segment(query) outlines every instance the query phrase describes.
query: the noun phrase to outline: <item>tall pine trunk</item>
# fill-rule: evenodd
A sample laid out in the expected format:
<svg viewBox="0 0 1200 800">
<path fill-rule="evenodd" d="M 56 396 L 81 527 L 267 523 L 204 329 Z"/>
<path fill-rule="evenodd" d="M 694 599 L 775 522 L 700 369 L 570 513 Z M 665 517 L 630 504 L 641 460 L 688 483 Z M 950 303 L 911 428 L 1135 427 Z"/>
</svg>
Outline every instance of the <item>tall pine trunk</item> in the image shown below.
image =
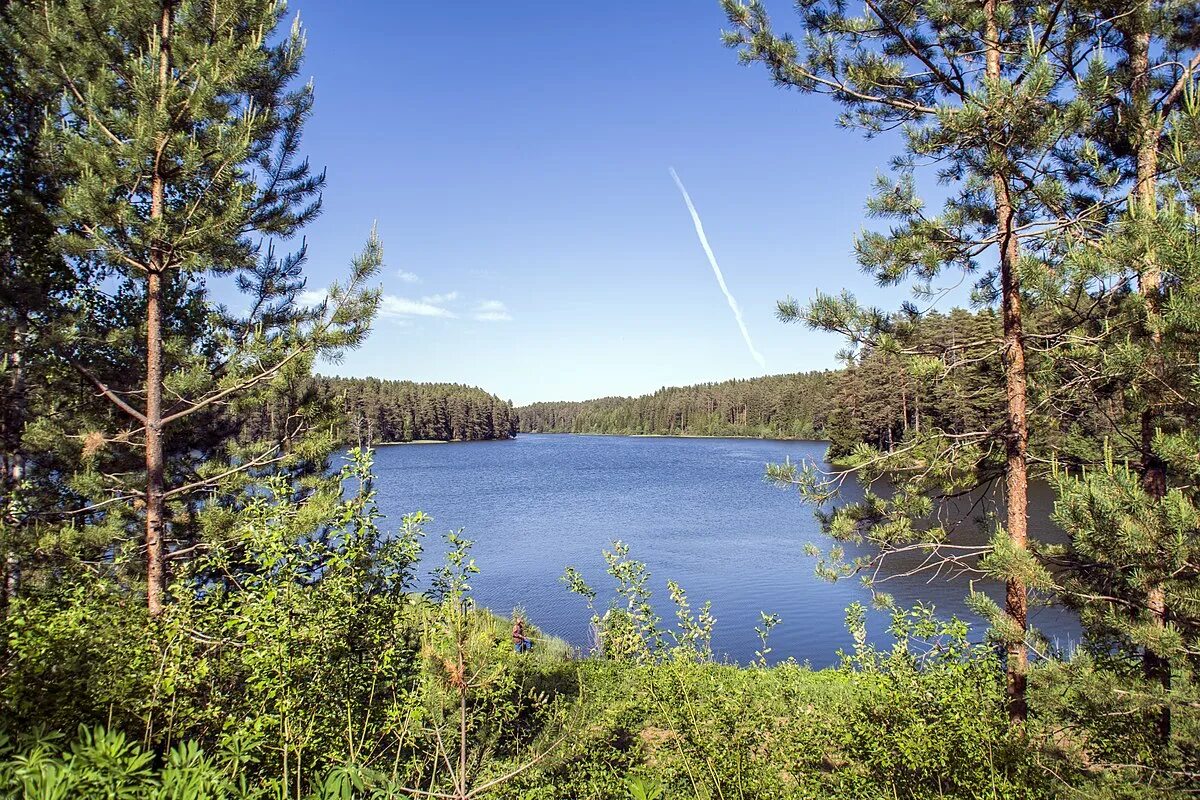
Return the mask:
<svg viewBox="0 0 1200 800">
<path fill-rule="evenodd" d="M 150 614 L 156 616 L 163 612 L 166 578 L 164 564 L 164 535 L 165 531 L 164 494 L 164 451 L 161 425 L 162 413 L 162 324 L 161 320 L 162 278 L 161 273 L 151 272 L 147 284 L 147 318 L 146 431 L 145 435 L 146 489 L 147 605 Z"/>
<path fill-rule="evenodd" d="M 167 267 L 167 255 L 159 242 L 153 242 L 151 248 L 146 294 L 147 299 L 146 408 L 145 458 L 146 466 L 146 498 L 147 604 L 150 615 L 157 616 L 163 612 L 166 581 L 164 550 L 165 519 L 164 482 L 164 450 L 162 426 L 163 355 L 162 328 L 163 277 Z M 160 112 L 165 108 L 170 72 L 170 47 L 172 0 L 165 0 L 161 5 L 158 102 Z M 164 178 L 161 160 L 156 157 L 153 167 L 151 189 L 151 220 L 160 220 L 164 212 Z"/>
<path fill-rule="evenodd" d="M 1139 3 L 1129 18 L 1125 37 L 1130 73 L 1130 97 L 1136 164 L 1136 182 L 1131 199 L 1135 214 L 1145 223 L 1157 216 L 1156 185 L 1160 128 L 1151 96 L 1150 46 L 1152 9 L 1149 3 Z M 1152 245 L 1148 241 L 1139 270 L 1139 289 L 1144 298 L 1149 325 L 1150 356 L 1148 366 L 1153 375 L 1162 375 L 1161 333 L 1158 327 L 1161 274 Z M 1140 422 L 1140 465 L 1143 487 L 1154 502 L 1162 501 L 1167 491 L 1165 465 L 1153 450 L 1155 412 L 1149 404 L 1142 412 Z M 1147 679 L 1157 682 L 1168 692 L 1171 686 L 1170 661 L 1148 646 L 1143 652 L 1143 669 Z M 1153 625 L 1165 628 L 1168 612 L 1164 588 L 1157 583 L 1147 587 L 1146 609 Z M 1171 727 L 1170 707 L 1165 705 L 1158 717 L 1158 734 L 1163 741 L 1169 740 Z"/>
<path fill-rule="evenodd" d="M 23 355 L 26 335 L 26 325 L 22 322 L 14 326 L 10 353 L 8 355 L 8 367 L 10 382 L 6 407 L 3 411 L 3 437 L 2 445 L 3 474 L 0 478 L 0 484 L 9 492 L 15 492 L 25 477 L 25 459 L 21 443 L 27 408 L 25 366 Z M 0 608 L 6 609 L 15 598 L 19 588 L 20 576 L 20 560 L 15 548 L 4 553 L 3 594 L 0 598 Z"/>
<path fill-rule="evenodd" d="M 1007 412 L 1006 448 L 1006 532 L 1015 551 L 1027 548 L 1028 486 L 1027 461 L 1028 435 L 1026 369 L 1018 266 L 1019 246 L 1008 177 L 998 167 L 992 176 L 997 216 L 997 241 L 999 251 L 1003 330 L 1002 360 L 1005 376 Z M 1006 683 L 1010 722 L 1017 725 L 1023 724 L 1027 716 L 1026 681 L 1027 649 L 1023 638 L 1007 644 Z M 985 23 L 986 75 L 993 87 L 1001 78 L 1001 50 L 996 16 L 997 0 L 986 0 L 984 7 Z M 1021 579 L 1011 575 L 1007 580 L 1005 614 L 1022 633 L 1027 629 L 1027 588 Z M 992 144 L 992 154 L 997 165 L 1003 162 L 1002 145 Z"/>
</svg>

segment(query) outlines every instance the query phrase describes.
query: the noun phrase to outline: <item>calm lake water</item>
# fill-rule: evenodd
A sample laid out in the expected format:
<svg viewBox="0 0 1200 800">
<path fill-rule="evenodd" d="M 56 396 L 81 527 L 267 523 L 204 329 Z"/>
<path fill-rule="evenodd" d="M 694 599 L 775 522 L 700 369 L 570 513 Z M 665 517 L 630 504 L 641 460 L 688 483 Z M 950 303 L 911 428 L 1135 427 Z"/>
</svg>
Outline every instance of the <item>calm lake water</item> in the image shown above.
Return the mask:
<svg viewBox="0 0 1200 800">
<path fill-rule="evenodd" d="M 630 544 L 633 557 L 648 564 L 659 612 L 668 623 L 675 617 L 666 590 L 667 579 L 677 580 L 687 591 L 694 608 L 711 599 L 717 621 L 713 644 L 722 656 L 745 663 L 754 658 L 760 610 L 778 614 L 783 620 L 771 635 L 772 658 L 793 657 L 819 667 L 837 663 L 836 650 L 852 646 L 844 625 L 844 608 L 856 600 L 869 605 L 870 594 L 853 578 L 831 584 L 813 575 L 813 560 L 804 554 L 805 542 L 829 545 L 811 511 L 792 492 L 767 484 L 762 477 L 767 462 L 822 460 L 825 444 L 814 442 L 564 435 L 525 435 L 505 441 L 379 447 L 375 460 L 379 506 L 395 526 L 403 514 L 420 509 L 433 517 L 426 542 L 426 570 L 440 564 L 445 530 L 464 528 L 481 572 L 473 582 L 477 602 L 505 615 L 520 606 L 537 626 L 582 647 L 588 642 L 588 614 L 583 599 L 569 593 L 559 579 L 568 565 L 577 567 L 603 598 L 611 594 L 601 553 L 615 538 Z M 966 580 L 929 579 L 928 575 L 892 580 L 882 587 L 907 606 L 921 599 L 935 604 L 940 616 L 956 614 L 976 622 L 973 639 L 981 639 L 984 628 L 965 608 Z M 1064 610 L 1044 608 L 1031 611 L 1031 622 L 1064 647 L 1078 638 L 1077 626 Z M 886 616 L 872 614 L 868 631 L 875 642 L 888 643 Z M 1044 517 L 1052 502 L 1044 490 L 1031 498 L 1031 521 Z M 999 586 L 988 591 L 1000 598 Z"/>
</svg>

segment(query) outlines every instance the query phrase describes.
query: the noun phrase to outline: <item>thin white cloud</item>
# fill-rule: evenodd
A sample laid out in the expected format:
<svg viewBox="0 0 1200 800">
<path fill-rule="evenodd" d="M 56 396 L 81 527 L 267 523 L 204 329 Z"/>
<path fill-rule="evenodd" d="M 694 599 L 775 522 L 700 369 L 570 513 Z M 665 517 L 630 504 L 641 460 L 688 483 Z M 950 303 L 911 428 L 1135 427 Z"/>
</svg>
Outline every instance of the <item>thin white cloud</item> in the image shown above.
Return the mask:
<svg viewBox="0 0 1200 800">
<path fill-rule="evenodd" d="M 453 291 L 444 293 L 423 296 L 418 299 L 385 293 L 380 299 L 379 316 L 394 325 L 409 326 L 418 318 L 445 319 L 457 319 L 461 316 L 448 306 L 460 298 L 460 292 Z M 498 300 L 485 300 L 477 303 L 470 309 L 469 318 L 483 322 L 506 322 L 512 320 L 512 316 L 505 304 Z M 327 299 L 327 288 L 316 290 L 305 290 L 298 295 L 298 301 L 307 306 L 316 306 Z"/>
<path fill-rule="evenodd" d="M 414 299 L 386 293 L 381 297 L 378 312 L 380 318 L 388 320 L 392 324 L 402 326 L 411 325 L 414 318 L 431 318 L 454 319 L 460 316 L 444 305 L 457 299 L 458 291 Z M 328 289 L 324 287 L 316 290 L 304 290 L 297 295 L 297 301 L 304 306 L 315 307 L 326 301 L 328 297 Z"/>
<path fill-rule="evenodd" d="M 420 283 L 420 277 L 414 273 L 401 269 L 395 273 L 400 280 L 406 283 Z"/>
<path fill-rule="evenodd" d="M 441 318 L 454 318 L 458 316 L 448 309 L 434 303 L 391 295 L 384 295 L 381 299 L 379 311 L 381 317 L 388 318 L 422 317 Z"/>
<path fill-rule="evenodd" d="M 297 302 L 307 307 L 313 307 L 318 306 L 326 300 L 328 295 L 327 289 L 323 288 L 316 290 L 303 290 L 297 296 Z"/>
<path fill-rule="evenodd" d="M 752 357 L 762 368 L 766 368 L 765 359 L 755 347 L 744 320 L 742 310 L 729 289 L 704 231 L 700 217 L 688 193 L 679 177 L 673 168 L 669 168 L 669 172 L 675 183 L 681 193 L 693 222 L 696 233 L 713 271 L 720 289 L 725 297 L 746 345 Z"/>
<path fill-rule="evenodd" d="M 475 308 L 473 314 L 473 318 L 478 321 L 495 322 L 511 321 L 512 317 L 508 310 L 503 302 L 496 300 L 487 300 L 479 303 Z"/>
</svg>

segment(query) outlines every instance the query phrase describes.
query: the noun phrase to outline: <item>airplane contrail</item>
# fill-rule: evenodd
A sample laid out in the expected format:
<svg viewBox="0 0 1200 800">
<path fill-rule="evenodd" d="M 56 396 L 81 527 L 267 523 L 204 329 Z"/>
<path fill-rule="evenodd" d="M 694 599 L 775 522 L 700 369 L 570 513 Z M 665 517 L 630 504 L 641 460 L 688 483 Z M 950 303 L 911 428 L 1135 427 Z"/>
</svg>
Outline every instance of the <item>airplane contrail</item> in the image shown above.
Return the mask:
<svg viewBox="0 0 1200 800">
<path fill-rule="evenodd" d="M 673 167 L 669 171 L 685 202 L 691 216 L 696 232 L 721 289 L 734 315 L 742 336 L 751 354 L 760 367 L 766 369 L 765 360 L 755 347 L 744 321 L 740 307 L 728 288 L 715 256 L 710 246 L 704 231 L 701 220 L 687 191 Z"/>
</svg>

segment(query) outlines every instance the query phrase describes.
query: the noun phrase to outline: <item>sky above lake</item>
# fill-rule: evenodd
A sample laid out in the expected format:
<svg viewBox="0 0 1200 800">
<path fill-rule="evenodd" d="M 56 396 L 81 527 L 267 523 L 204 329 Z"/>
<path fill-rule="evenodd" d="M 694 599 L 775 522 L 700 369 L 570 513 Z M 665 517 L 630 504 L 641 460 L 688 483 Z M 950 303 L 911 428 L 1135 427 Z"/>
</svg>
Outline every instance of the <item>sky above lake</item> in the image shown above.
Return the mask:
<svg viewBox="0 0 1200 800">
<path fill-rule="evenodd" d="M 315 80 L 317 101 L 305 148 L 314 165 L 329 170 L 323 216 L 308 228 L 310 291 L 339 278 L 375 222 L 385 245 L 384 302 L 369 341 L 338 364 L 319 367 L 326 374 L 469 383 L 519 403 L 647 393 L 663 386 L 834 367 L 840 339 L 776 321 L 776 300 L 850 288 L 862 299 L 894 309 L 908 295 L 878 288 L 856 268 L 851 247 L 875 176 L 898 150 L 894 137 L 867 141 L 834 125 L 838 109 L 830 100 L 775 88 L 761 67 L 744 67 L 719 39 L 726 22 L 716 0 L 583 3 L 537 0 L 513 3 L 292 0 L 309 34 L 306 70 Z M 761 362 L 748 347 L 699 241 L 689 211 L 669 172 L 673 166 L 690 195 Z M 779 28 L 796 29 L 789 2 L 771 4 Z"/>
</svg>

